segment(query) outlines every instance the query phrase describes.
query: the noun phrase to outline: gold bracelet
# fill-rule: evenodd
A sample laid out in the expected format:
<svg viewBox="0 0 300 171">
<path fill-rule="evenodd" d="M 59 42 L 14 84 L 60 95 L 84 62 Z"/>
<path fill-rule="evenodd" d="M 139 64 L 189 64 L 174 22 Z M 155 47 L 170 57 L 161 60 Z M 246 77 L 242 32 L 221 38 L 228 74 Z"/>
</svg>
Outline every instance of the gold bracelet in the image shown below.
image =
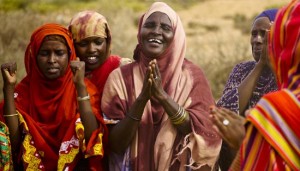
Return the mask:
<svg viewBox="0 0 300 171">
<path fill-rule="evenodd" d="M 18 113 L 15 114 L 5 115 L 2 116 L 7 117 L 18 116 Z"/>
<path fill-rule="evenodd" d="M 183 122 L 184 124 L 185 118 L 186 120 L 187 114 L 185 110 L 184 113 L 181 115 L 180 119 L 176 120 L 178 121 L 173 121 L 173 124 L 178 125 L 182 124 Z"/>
<path fill-rule="evenodd" d="M 81 101 L 90 100 L 90 98 L 89 93 L 87 96 L 81 97 L 77 97 L 77 101 Z"/>
<path fill-rule="evenodd" d="M 170 119 L 173 120 L 177 118 L 180 114 L 182 112 L 183 108 L 179 106 L 177 111 L 176 114 L 175 114 L 172 116 L 170 116 Z"/>
</svg>

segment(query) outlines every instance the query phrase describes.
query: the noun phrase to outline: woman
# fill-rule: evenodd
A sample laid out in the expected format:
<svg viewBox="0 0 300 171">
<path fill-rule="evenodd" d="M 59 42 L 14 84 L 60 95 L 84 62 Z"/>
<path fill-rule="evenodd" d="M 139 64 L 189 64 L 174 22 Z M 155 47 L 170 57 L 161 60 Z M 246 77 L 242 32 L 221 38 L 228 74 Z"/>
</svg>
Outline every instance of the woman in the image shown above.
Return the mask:
<svg viewBox="0 0 300 171">
<path fill-rule="evenodd" d="M 126 64 L 130 62 L 130 59 L 126 58 L 122 58 L 116 55 L 111 55 L 111 41 L 112 43 L 111 32 L 109 26 L 104 16 L 96 12 L 92 11 L 83 11 L 76 14 L 71 20 L 69 27 L 69 29 L 72 34 L 75 46 L 76 54 L 80 59 L 80 60 L 85 62 L 86 68 L 85 72 L 85 76 L 95 84 L 100 94 L 100 98 L 102 95 L 104 86 L 109 74 L 116 68 L 122 64 Z"/>
<path fill-rule="evenodd" d="M 299 108 L 300 104 L 300 82 L 299 78 L 300 73 L 299 69 L 300 65 L 299 33 L 300 27 L 300 1 L 294 0 L 288 5 L 280 10 L 277 15 L 274 25 L 271 30 L 269 51 L 271 65 L 276 75 L 279 91 L 264 95 L 254 108 L 247 113 L 246 122 L 246 133 L 239 152 L 231 167 L 231 170 L 300 170 L 300 149 L 299 145 L 300 139 L 300 120 L 299 116 L 300 110 Z M 225 118 L 219 118 L 220 121 Z"/>
<path fill-rule="evenodd" d="M 227 82 L 222 96 L 217 103 L 217 106 L 226 108 L 235 112 L 244 117 L 245 110 L 253 107 L 263 95 L 277 90 L 276 81 L 274 75 L 271 70 L 268 63 L 268 55 L 264 49 L 268 46 L 264 41 L 264 37 L 266 30 L 269 30 L 271 25 L 275 19 L 276 14 L 278 10 L 276 9 L 270 9 L 264 11 L 257 16 L 254 21 L 251 30 L 251 37 L 250 41 L 252 48 L 252 54 L 255 61 L 247 61 L 236 65 L 231 73 Z M 228 144 L 223 143 L 222 146 L 219 163 L 222 170 L 228 170 L 230 165 L 232 162 L 239 147 L 235 149 L 228 147 Z M 232 116 L 231 125 L 231 130 L 236 131 L 231 133 L 238 137 L 233 140 L 238 142 L 243 137 L 239 137 L 243 135 L 244 131 L 243 122 L 243 118 Z M 239 143 L 234 143 L 235 145 Z"/>
<path fill-rule="evenodd" d="M 25 63 L 27 75 L 15 88 L 16 80 L 16 64 L 12 63 L 2 64 L 2 74 L 4 82 L 4 104 L 2 103 L 0 111 L 9 129 L 14 161 L 17 170 L 22 168 L 26 170 L 68 170 L 81 169 L 102 170 L 102 166 L 99 164 L 103 155 L 102 141 L 106 139 L 103 135 L 105 130 L 104 122 L 99 111 L 99 96 L 95 87 L 88 80 L 84 80 L 84 73 L 85 67 L 84 62 L 77 61 L 76 58 L 71 35 L 67 29 L 57 24 L 45 24 L 37 29 L 31 36 L 31 40 L 26 50 L 25 57 Z"/>
<path fill-rule="evenodd" d="M 245 109 L 246 110 L 253 107 L 264 94 L 278 90 L 277 89 L 276 80 L 268 64 L 268 54 L 262 53 L 264 47 L 263 40 L 266 30 L 269 30 L 271 25 L 275 19 L 277 9 L 270 9 L 264 11 L 256 17 L 253 23 L 251 30 L 251 37 L 250 41 L 252 48 L 252 54 L 255 61 L 251 61 L 243 62 L 235 66 L 230 74 L 229 78 L 225 86 L 222 97 L 218 101 L 217 105 L 231 110 L 244 116 Z"/>
<path fill-rule="evenodd" d="M 215 103 L 208 83 L 201 69 L 185 59 L 185 51 L 186 49 L 184 29 L 178 15 L 166 4 L 162 2 L 155 2 L 150 8 L 141 18 L 139 22 L 138 41 L 134 56 L 135 62 L 119 68 L 113 71 L 110 75 L 104 89 L 102 101 L 102 110 L 107 117 L 117 122 L 110 127 L 109 141 L 112 151 L 116 153 L 110 160 L 111 164 L 111 170 L 122 170 L 126 169 L 139 170 L 183 170 L 194 169 L 209 170 L 213 169 L 219 153 L 221 142 L 220 137 L 213 131 L 211 123 L 208 118 L 208 114 L 209 106 Z"/>
</svg>

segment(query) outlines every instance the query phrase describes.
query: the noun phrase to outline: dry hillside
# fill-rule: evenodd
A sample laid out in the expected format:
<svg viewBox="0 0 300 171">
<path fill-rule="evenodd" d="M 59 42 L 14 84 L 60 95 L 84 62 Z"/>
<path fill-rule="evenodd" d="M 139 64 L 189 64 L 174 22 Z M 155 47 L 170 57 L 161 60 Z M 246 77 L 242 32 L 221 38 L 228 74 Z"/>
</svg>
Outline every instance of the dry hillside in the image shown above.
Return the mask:
<svg viewBox="0 0 300 171">
<path fill-rule="evenodd" d="M 188 47 L 186 57 L 194 62 L 202 68 L 206 74 L 211 85 L 215 99 L 219 98 L 229 73 L 234 65 L 243 60 L 250 60 L 251 56 L 249 40 L 249 30 L 253 17 L 261 11 L 267 8 L 277 7 L 282 5 L 287 2 L 280 0 L 199 0 L 195 5 L 183 8 L 179 6 L 174 7 L 178 12 L 186 29 Z M 58 10 L 50 6 L 45 5 L 44 8 L 49 8 L 47 12 L 41 10 L 40 5 L 35 7 L 41 11 L 28 10 L 28 9 L 9 12 L 4 12 L 0 10 L 0 23 L 2 27 L 0 30 L 0 64 L 10 61 L 17 61 L 18 67 L 18 80 L 20 81 L 25 74 L 23 59 L 25 49 L 31 34 L 36 27 L 47 22 L 56 22 L 67 26 L 72 16 L 79 11 L 88 9 L 97 11 L 106 16 L 112 30 L 113 38 L 113 53 L 126 57 L 131 57 L 134 48 L 136 44 L 137 22 L 139 16 L 149 5 L 151 1 L 140 1 L 142 5 L 137 2 L 134 4 L 122 4 L 130 1 L 113 1 L 116 3 L 111 3 L 112 0 L 88 0 L 80 6 L 67 6 Z M 0 87 L 4 84 L 1 78 Z M 2 91 L 0 91 L 0 99 L 2 99 Z M 56 2 L 62 3 L 60 0 Z"/>
</svg>

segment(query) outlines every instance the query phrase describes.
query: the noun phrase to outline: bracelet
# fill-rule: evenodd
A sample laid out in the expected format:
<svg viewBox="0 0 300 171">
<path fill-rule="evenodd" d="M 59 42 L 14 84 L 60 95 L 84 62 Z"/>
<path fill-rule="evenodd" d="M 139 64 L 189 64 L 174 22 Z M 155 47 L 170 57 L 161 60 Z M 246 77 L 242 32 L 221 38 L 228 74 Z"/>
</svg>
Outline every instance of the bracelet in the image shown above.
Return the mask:
<svg viewBox="0 0 300 171">
<path fill-rule="evenodd" d="M 15 114 L 5 115 L 2 116 L 7 117 L 18 116 L 18 113 Z"/>
<path fill-rule="evenodd" d="M 171 116 L 170 115 L 170 120 L 171 120 L 173 124 L 177 125 L 182 124 L 185 120 L 187 116 L 187 114 L 185 110 L 181 107 L 179 106 L 178 110 L 175 115 Z"/>
<path fill-rule="evenodd" d="M 90 100 L 90 98 L 89 93 L 87 96 L 81 97 L 77 97 L 77 101 L 81 101 Z"/>
<path fill-rule="evenodd" d="M 129 114 L 127 114 L 128 117 L 136 121 L 141 121 L 141 119 L 139 118 L 134 117 Z"/>
</svg>

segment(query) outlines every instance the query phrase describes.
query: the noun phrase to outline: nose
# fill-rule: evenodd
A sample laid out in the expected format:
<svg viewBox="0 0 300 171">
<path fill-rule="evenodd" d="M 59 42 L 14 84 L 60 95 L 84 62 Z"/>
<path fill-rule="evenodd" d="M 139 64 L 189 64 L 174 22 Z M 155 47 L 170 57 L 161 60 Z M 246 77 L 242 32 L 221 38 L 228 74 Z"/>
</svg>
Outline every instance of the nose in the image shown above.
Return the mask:
<svg viewBox="0 0 300 171">
<path fill-rule="evenodd" d="M 254 38 L 254 42 L 257 43 L 263 43 L 264 37 L 263 35 L 259 34 Z"/>
<path fill-rule="evenodd" d="M 92 54 L 96 52 L 96 47 L 95 43 L 89 43 L 88 48 L 88 52 Z"/>
<path fill-rule="evenodd" d="M 162 30 L 162 29 L 160 25 L 156 25 L 153 29 L 153 32 L 157 34 L 160 34 Z"/>
<path fill-rule="evenodd" d="M 51 53 L 48 58 L 48 62 L 51 63 L 55 63 L 56 59 L 56 57 L 55 53 Z"/>
</svg>

